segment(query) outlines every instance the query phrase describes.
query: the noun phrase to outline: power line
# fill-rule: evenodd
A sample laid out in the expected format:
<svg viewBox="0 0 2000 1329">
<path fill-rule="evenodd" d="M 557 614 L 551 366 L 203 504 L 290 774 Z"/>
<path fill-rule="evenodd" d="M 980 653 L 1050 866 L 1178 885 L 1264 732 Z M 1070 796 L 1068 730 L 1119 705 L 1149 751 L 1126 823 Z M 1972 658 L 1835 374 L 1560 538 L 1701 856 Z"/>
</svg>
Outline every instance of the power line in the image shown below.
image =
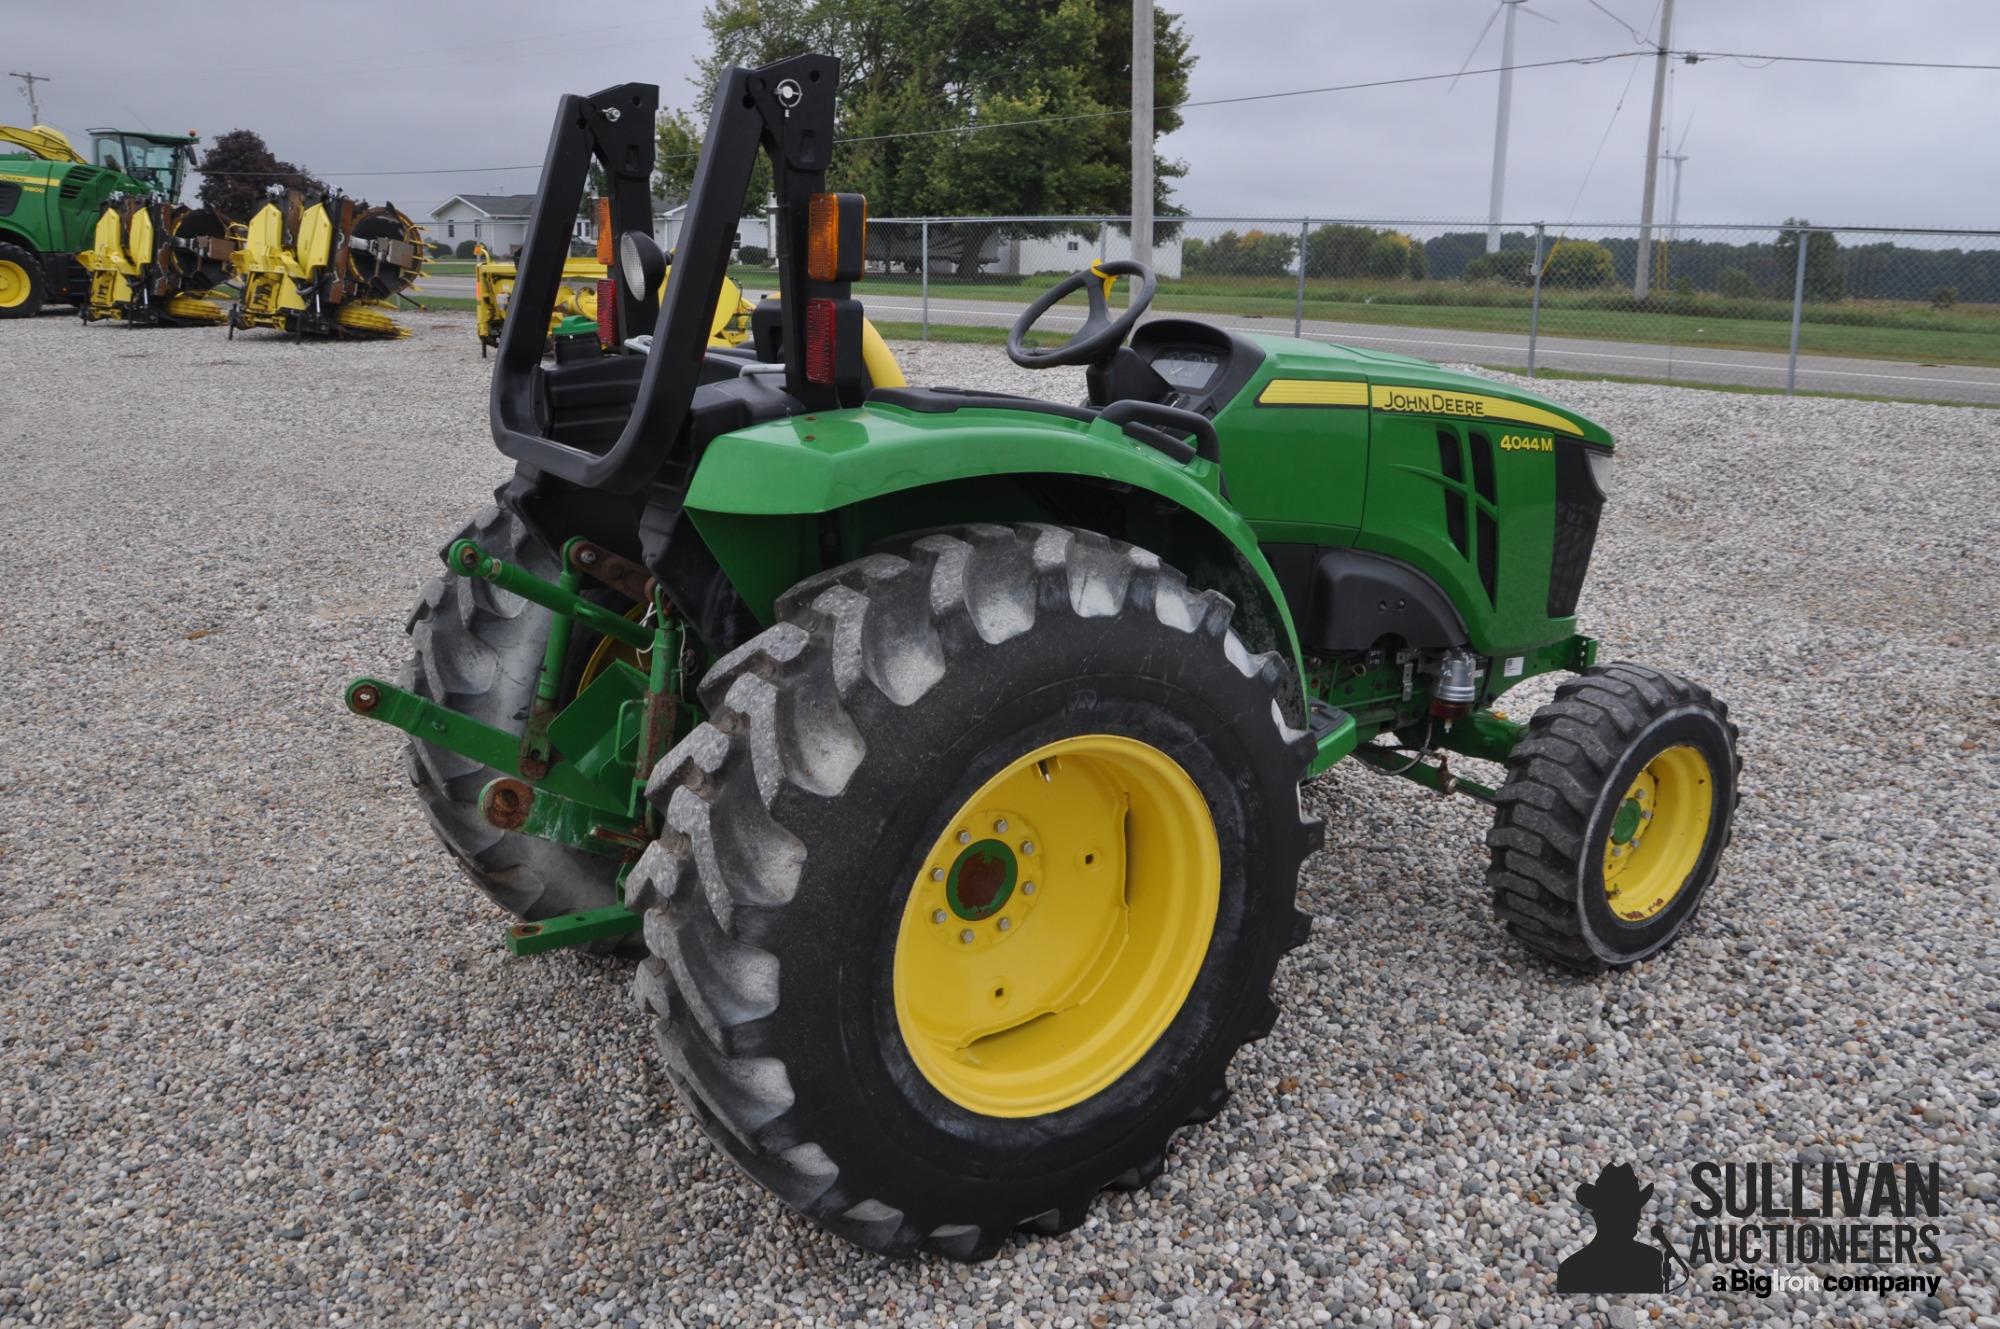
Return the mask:
<svg viewBox="0 0 2000 1329">
<path fill-rule="evenodd" d="M 2000 71 L 2000 64 L 1967 63 L 1838 57 L 1780 55 L 1718 51 L 1675 50 L 1669 53 L 1691 64 L 1712 59 L 1729 59 L 1737 61 L 1756 60 L 1765 62 L 1765 67 L 1777 63 L 1805 63 L 1856 66 L 1993 72 Z"/>
<path fill-rule="evenodd" d="M 1635 62 L 1629 69 L 1627 78 L 1612 111 L 1603 134 L 1580 182 L 1578 190 L 1563 224 L 1565 229 L 1573 218 L 1585 190 L 1618 119 L 1640 66 Z M 1649 26 L 1660 10 L 1657 2 L 1648 20 Z"/>
<path fill-rule="evenodd" d="M 1424 83 L 1500 73 L 1504 70 L 1526 70 L 1567 66 L 1590 66 L 1614 60 L 1659 55 L 1655 47 L 1514 64 L 1255 94 L 1187 100 L 1158 107 L 1160 111 L 1193 109 Z M 850 145 L 1129 117 L 1128 107 L 1096 111 L 838 138 L 836 144 Z M 1675 50 L 1667 52 L 1690 63 L 1711 59 L 1756 60 L 1905 68 L 1978 71 L 2000 71 L 2000 65 L 1886 60 L 1834 57 L 1762 55 L 1752 53 Z M 497 166 L 384 170 L 325 171 L 324 176 L 397 176 L 490 173 L 541 169 L 541 162 Z M 661 156 L 661 162 L 697 157 L 697 152 Z M 255 172 L 202 172 L 215 175 L 264 174 Z"/>
<path fill-rule="evenodd" d="M 1483 68 L 1257 94 L 1189 100 L 1160 107 L 1173 110 L 1257 102 L 1303 96 L 1457 79 L 1461 77 L 1500 73 L 1503 69 L 1520 70 L 1570 65 L 1591 65 L 1615 59 L 1655 54 L 1649 51 L 1623 51 Z M 852 144 L 1030 126 L 1121 117 L 1129 114 L 1128 107 L 1101 111 L 944 127 L 940 128 L 836 139 L 836 144 Z"/>
<path fill-rule="evenodd" d="M 1267 93 L 1192 100 L 1161 106 L 1159 110 L 1179 110 L 1435 81 L 1500 72 L 1502 68 L 1531 69 L 1566 65 L 1589 65 L 1620 58 L 1654 54 L 1650 51 L 1623 51 L 1485 68 Z M 1130 116 L 1129 106 L 1098 111 L 959 125 L 874 135 L 851 136 L 834 140 L 845 145 L 1124 117 Z M 520 164 L 461 168 L 333 171 L 316 172 L 328 176 L 385 176 L 482 173 L 540 169 L 542 162 Z M 678 160 L 696 157 L 696 153 L 671 154 L 658 160 Z M 198 173 L 220 175 L 265 174 L 261 172 L 206 172 L 197 167 Z"/>
<path fill-rule="evenodd" d="M 1598 0 L 1587 0 L 1588 3 L 1626 30 L 1634 42 L 1645 44 L 1649 41 L 1647 36 Z"/>
</svg>

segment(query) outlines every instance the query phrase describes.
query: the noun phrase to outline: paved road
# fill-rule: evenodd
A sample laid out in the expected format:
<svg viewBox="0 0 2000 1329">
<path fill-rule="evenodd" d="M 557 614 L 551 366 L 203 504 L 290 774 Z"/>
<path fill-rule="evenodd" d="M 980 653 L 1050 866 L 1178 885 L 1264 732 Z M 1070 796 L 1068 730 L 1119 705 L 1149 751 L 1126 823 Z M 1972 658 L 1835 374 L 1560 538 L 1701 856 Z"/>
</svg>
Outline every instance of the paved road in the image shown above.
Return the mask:
<svg viewBox="0 0 2000 1329">
<path fill-rule="evenodd" d="M 1537 345 L 1537 366 L 1581 372 L 1759 387 L 1783 387 L 1788 357 L 1780 353 L 1544 336 Z M 1800 354 L 1798 388 L 2000 405 L 2000 369 Z M 1443 360 L 1525 369 L 1527 340 L 1520 335 L 1310 320 L 1302 326 L 1305 337 Z M 1009 302 L 933 297 L 928 304 L 932 323 L 983 326 L 1009 326 L 1022 306 Z M 868 296 L 865 286 L 861 289 L 869 314 L 881 321 L 915 323 L 924 315 L 920 298 L 901 295 Z M 1210 313 L 1190 315 L 1240 330 L 1291 334 L 1292 320 L 1231 317 Z M 423 282 L 425 294 L 471 298 L 471 277 L 438 277 Z M 1053 310 L 1043 325 L 1058 330 L 1079 325 L 1081 314 Z"/>
</svg>

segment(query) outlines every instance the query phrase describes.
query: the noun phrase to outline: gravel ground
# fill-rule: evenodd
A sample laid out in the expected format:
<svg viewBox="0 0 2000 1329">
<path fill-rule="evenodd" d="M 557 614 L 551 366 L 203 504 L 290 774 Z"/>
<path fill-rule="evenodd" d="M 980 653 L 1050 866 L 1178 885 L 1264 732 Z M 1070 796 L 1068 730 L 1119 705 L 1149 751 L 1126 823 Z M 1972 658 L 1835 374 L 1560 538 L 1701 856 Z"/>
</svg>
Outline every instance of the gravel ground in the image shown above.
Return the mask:
<svg viewBox="0 0 2000 1329">
<path fill-rule="evenodd" d="M 1603 421 L 1622 439 L 1619 485 L 1583 603 L 1607 657 L 1658 662 L 1710 683 L 1742 723 L 1747 782 L 1735 844 L 1698 928 L 1671 954 L 1625 975 L 1580 982 L 1525 959 L 1492 924 L 1481 890 L 1483 811 L 1342 767 L 1310 792 L 1329 829 L 1304 891 L 1316 931 L 1279 975 L 1285 1019 L 1235 1063 L 1233 1103 L 1212 1126 L 1185 1133 L 1151 1192 L 1105 1197 L 1068 1237 L 1020 1241 L 987 1266 L 883 1262 L 818 1234 L 734 1171 L 674 1100 L 628 999 L 625 967 L 568 954 L 517 962 L 500 948 L 500 919 L 437 851 L 401 776 L 398 735 L 345 714 L 341 684 L 402 659 L 402 619 L 440 544 L 505 472 L 486 435 L 485 372 L 464 316 L 433 315 L 403 344 L 296 347 L 274 336 L 79 327 L 65 316 L 0 326 L 0 450 L 8 479 L 0 629 L 13 686 L 0 798 L 0 1325 L 920 1323 L 1514 1325 L 1716 1321 L 1997 1323 L 2000 978 L 1994 611 L 1998 413 L 1560 381 L 1548 394 Z M 1607 1306 L 1553 1294 L 1553 1263 L 1589 1230 L 1570 1192 L 1607 1160 L 1633 1160 L 1671 1227 L 1689 1222 L 1689 1160 L 1819 1158 L 1938 1160 L 1943 1164 L 1945 1280 L 1939 1296 L 1680 1294 Z M 993 347 L 904 347 L 913 378 L 1076 395 L 1077 379 L 1013 371 Z"/>
</svg>

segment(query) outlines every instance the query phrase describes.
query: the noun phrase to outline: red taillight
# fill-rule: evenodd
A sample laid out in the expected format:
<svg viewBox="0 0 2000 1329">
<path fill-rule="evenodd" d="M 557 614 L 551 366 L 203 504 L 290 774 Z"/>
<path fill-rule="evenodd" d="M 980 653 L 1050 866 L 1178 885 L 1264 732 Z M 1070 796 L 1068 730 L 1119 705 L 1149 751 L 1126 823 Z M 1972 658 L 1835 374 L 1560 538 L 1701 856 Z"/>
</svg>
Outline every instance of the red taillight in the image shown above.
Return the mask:
<svg viewBox="0 0 2000 1329">
<path fill-rule="evenodd" d="M 617 322 L 617 282 L 607 277 L 596 282 L 596 319 L 600 346 L 607 351 L 616 349 L 620 343 Z"/>
<path fill-rule="evenodd" d="M 832 299 L 811 299 L 806 304 L 805 374 L 808 380 L 820 384 L 833 384 L 835 377 L 837 309 Z"/>
</svg>

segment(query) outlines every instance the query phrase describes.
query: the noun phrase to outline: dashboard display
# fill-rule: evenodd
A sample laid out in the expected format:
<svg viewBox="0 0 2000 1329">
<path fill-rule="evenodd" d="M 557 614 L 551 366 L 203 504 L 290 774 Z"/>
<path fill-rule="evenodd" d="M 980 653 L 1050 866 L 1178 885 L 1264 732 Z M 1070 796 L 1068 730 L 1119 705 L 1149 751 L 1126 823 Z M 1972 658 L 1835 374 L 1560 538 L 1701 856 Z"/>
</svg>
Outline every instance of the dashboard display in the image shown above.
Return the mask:
<svg viewBox="0 0 2000 1329">
<path fill-rule="evenodd" d="M 1192 393 L 1201 392 L 1210 384 L 1221 364 L 1221 352 L 1201 347 L 1178 346 L 1163 348 L 1154 359 L 1152 366 L 1156 373 L 1177 391 Z"/>
</svg>

